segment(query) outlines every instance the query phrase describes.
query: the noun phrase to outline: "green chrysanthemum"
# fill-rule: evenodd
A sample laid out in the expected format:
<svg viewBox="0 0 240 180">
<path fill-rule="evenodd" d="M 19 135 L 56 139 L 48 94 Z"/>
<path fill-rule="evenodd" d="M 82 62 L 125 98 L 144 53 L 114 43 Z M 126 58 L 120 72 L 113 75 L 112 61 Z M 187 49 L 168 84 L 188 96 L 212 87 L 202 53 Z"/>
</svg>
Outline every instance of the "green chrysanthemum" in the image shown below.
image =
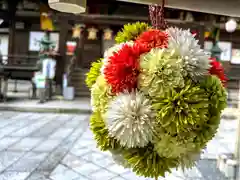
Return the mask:
<svg viewBox="0 0 240 180">
<path fill-rule="evenodd" d="M 102 75 L 100 75 L 97 79 L 95 84 L 92 86 L 91 91 L 91 104 L 93 111 L 99 111 L 104 114 L 106 112 L 108 105 L 109 101 L 114 97 L 112 96 L 111 95 L 111 89 L 109 85 L 107 83 Z"/>
<path fill-rule="evenodd" d="M 205 91 L 207 93 L 209 97 L 208 97 L 210 102 L 211 108 L 215 108 L 217 113 L 221 112 L 227 105 L 227 95 L 226 91 L 218 77 L 214 76 L 207 76 L 205 79 L 201 84 L 201 86 Z M 214 113 L 214 114 L 216 113 L 212 112 L 210 113 Z"/>
<path fill-rule="evenodd" d="M 148 24 L 142 22 L 138 22 L 133 24 L 128 24 L 124 25 L 123 29 L 121 30 L 123 31 L 118 32 L 118 34 L 116 36 L 115 40 L 117 43 L 121 43 L 130 41 L 134 40 L 142 33 L 148 30 L 149 28 Z"/>
<path fill-rule="evenodd" d="M 116 150 L 120 148 L 120 146 L 114 138 L 109 137 L 107 128 L 106 127 L 104 121 L 100 112 L 99 111 L 92 113 L 90 120 L 90 126 L 93 133 L 98 146 L 102 151 L 112 150 Z"/>
<path fill-rule="evenodd" d="M 184 171 L 185 170 L 193 167 L 196 166 L 196 162 L 199 160 L 201 155 L 201 151 L 197 151 L 199 152 L 189 152 L 183 156 L 181 157 L 180 158 L 180 163 L 179 167 Z"/>
<path fill-rule="evenodd" d="M 200 149 L 204 147 L 208 141 L 212 139 L 216 133 L 220 123 L 221 116 L 221 112 L 227 105 L 227 95 L 226 91 L 222 85 L 221 81 L 215 76 L 207 76 L 203 82 L 201 82 L 201 88 L 203 88 L 208 97 L 209 111 L 209 116 L 206 122 L 197 128 L 195 131 L 196 134 L 195 143 L 198 143 L 200 145 Z"/>
<path fill-rule="evenodd" d="M 138 85 L 139 89 L 145 93 L 153 97 L 161 96 L 165 91 L 167 91 L 172 88 L 183 87 L 184 85 L 184 81 L 182 73 L 183 69 L 182 68 L 182 63 L 181 59 L 177 59 L 177 58 L 172 56 L 173 54 L 169 52 L 165 49 L 161 49 L 157 48 L 158 49 L 153 49 L 148 53 L 140 57 L 140 64 L 141 72 L 139 76 Z"/>
<path fill-rule="evenodd" d="M 85 81 L 88 87 L 91 88 L 96 81 L 98 76 L 99 76 L 101 72 L 100 71 L 101 68 L 103 64 L 102 61 L 102 59 L 100 59 L 96 62 L 93 62 L 89 71 L 86 75 L 86 79 Z"/>
<path fill-rule="evenodd" d="M 162 157 L 158 155 L 158 154 L 154 149 L 154 145 L 150 143 L 147 147 L 143 148 L 132 149 L 124 150 L 124 157 L 128 162 L 131 166 L 132 170 L 138 175 L 146 177 L 157 178 L 155 177 L 165 176 L 166 171 L 167 172 L 171 172 L 171 168 L 179 167 L 180 163 L 180 159 Z"/>
<path fill-rule="evenodd" d="M 155 142 L 155 150 L 157 151 L 159 155 L 168 158 L 181 158 L 181 157 L 186 155 L 187 154 L 191 151 L 194 151 L 196 147 L 194 141 L 194 137 L 188 137 L 180 138 L 177 136 L 171 136 L 168 134 L 166 134 L 161 136 L 161 137 L 162 138 Z"/>
<path fill-rule="evenodd" d="M 196 126 L 205 122 L 208 116 L 208 99 L 204 90 L 190 80 L 187 80 L 185 86 L 181 89 L 172 89 L 164 94 L 160 96 L 153 99 L 153 106 L 158 113 L 157 116 L 157 120 L 160 126 L 165 129 L 168 134 L 172 135 L 176 135 L 180 136 L 179 132 L 180 133 L 189 132 Z"/>
</svg>

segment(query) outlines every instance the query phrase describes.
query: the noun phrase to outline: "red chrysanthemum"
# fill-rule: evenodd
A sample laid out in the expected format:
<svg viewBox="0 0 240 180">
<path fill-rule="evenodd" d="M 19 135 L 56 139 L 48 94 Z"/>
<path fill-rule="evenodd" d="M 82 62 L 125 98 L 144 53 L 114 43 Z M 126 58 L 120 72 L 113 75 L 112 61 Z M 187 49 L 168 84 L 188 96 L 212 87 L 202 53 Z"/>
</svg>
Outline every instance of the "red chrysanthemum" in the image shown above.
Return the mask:
<svg viewBox="0 0 240 180">
<path fill-rule="evenodd" d="M 216 75 L 221 81 L 224 86 L 226 85 L 227 78 L 226 77 L 224 73 L 224 69 L 221 64 L 221 63 L 216 60 L 216 58 L 210 58 L 211 63 L 209 64 L 211 64 L 211 68 L 209 69 L 209 73 L 213 75 Z"/>
<path fill-rule="evenodd" d="M 140 65 L 139 64 L 139 59 L 140 55 L 146 52 L 148 52 L 148 49 L 144 46 L 140 46 L 142 45 L 135 44 L 132 46 L 125 44 L 119 51 L 109 58 L 109 62 L 106 66 L 104 70 L 104 74 L 107 81 L 111 86 L 112 88 L 112 92 L 115 93 L 123 92 L 125 90 L 131 91 L 133 89 L 137 88 L 137 79 L 139 72 Z"/>
<path fill-rule="evenodd" d="M 165 32 L 159 30 L 153 29 L 151 29 L 147 31 L 142 33 L 136 40 L 136 43 L 138 43 L 148 47 L 149 49 L 156 48 L 167 48 L 168 46 L 168 34 Z"/>
</svg>

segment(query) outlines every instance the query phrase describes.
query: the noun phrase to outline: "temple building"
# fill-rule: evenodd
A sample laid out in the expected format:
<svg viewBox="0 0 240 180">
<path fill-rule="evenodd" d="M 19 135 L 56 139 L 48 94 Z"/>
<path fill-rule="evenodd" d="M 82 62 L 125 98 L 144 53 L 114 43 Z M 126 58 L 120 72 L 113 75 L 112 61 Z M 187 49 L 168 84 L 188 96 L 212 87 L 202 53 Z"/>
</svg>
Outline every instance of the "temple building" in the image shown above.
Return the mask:
<svg viewBox="0 0 240 180">
<path fill-rule="evenodd" d="M 90 67 L 90 63 L 101 57 L 106 49 L 114 44 L 114 35 L 122 28 L 124 24 L 139 21 L 149 22 L 148 11 L 148 6 L 138 4 L 109 0 L 96 1 L 92 0 L 87 0 L 87 13 L 77 15 L 62 13 L 49 9 L 48 5 L 46 0 L 33 1 L 29 0 L 25 0 L 14 3 L 5 3 L 8 1 L 1 1 L 0 24 L 0 54 L 4 65 L 20 67 L 23 66 L 34 67 L 39 57 L 39 46 L 37 42 L 43 37 L 46 30 L 50 31 L 50 37 L 56 44 L 56 61 L 57 59 L 55 84 L 60 90 L 58 93 L 61 93 L 61 87 L 63 86 L 63 77 L 67 70 L 69 64 L 73 55 L 73 49 L 77 47 L 76 55 L 70 79 L 70 84 L 75 87 L 76 96 L 90 96 L 84 82 L 85 74 Z M 221 55 L 223 65 L 226 70 L 229 81 L 228 85 L 230 97 L 238 92 L 240 76 L 239 70 L 240 66 L 240 30 L 230 33 L 226 32 L 224 25 L 228 17 L 188 11 L 166 8 L 165 14 L 168 24 L 186 29 L 190 29 L 192 33 L 196 34 L 202 47 L 206 49 L 210 52 L 212 39 L 208 36 L 216 26 L 219 30 L 219 46 L 223 51 Z M 78 32 L 74 35 L 73 30 L 78 26 Z M 16 74 L 21 79 L 23 72 Z"/>
</svg>

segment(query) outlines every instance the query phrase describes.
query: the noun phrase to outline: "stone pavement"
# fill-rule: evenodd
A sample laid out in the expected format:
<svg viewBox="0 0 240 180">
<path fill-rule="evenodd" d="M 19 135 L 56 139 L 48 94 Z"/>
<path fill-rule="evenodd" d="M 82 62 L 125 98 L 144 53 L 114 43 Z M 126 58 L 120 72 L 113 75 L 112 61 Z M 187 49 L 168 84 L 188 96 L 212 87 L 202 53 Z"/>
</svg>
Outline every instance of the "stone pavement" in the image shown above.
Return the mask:
<svg viewBox="0 0 240 180">
<path fill-rule="evenodd" d="M 89 119 L 88 115 L 81 115 L 30 113 L 18 113 L 9 111 L 7 112 L 0 112 L 0 180 L 146 180 L 146 178 L 137 177 L 127 169 L 124 169 L 113 162 L 109 153 L 105 153 L 101 152 L 97 149 L 88 126 Z M 214 159 L 218 153 L 225 152 L 231 152 L 233 149 L 232 141 L 234 141 L 236 129 L 236 121 L 232 121 L 222 120 L 220 131 L 214 140 L 210 142 L 202 157 L 203 159 L 198 162 L 196 167 L 185 172 L 175 171 L 164 179 L 169 180 L 222 180 L 226 179 L 219 172 L 216 168 L 216 160 Z"/>
</svg>

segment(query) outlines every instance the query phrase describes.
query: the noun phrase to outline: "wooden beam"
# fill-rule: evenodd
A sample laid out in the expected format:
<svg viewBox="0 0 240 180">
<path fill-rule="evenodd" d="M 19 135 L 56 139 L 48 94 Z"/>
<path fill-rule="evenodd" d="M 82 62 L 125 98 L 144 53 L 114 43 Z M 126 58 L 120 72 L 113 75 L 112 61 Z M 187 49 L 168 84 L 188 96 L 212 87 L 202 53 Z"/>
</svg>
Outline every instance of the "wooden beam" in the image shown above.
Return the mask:
<svg viewBox="0 0 240 180">
<path fill-rule="evenodd" d="M 148 22 L 149 18 L 145 16 L 138 16 L 118 15 L 97 14 L 88 14 L 72 15 L 64 13 L 56 13 L 56 16 L 58 16 L 58 19 L 64 18 L 70 20 L 68 21 L 73 21 L 76 23 L 98 24 L 105 25 L 123 25 L 128 23 L 132 23 L 137 21 Z M 213 24 L 212 22 L 208 21 L 197 21 L 191 22 L 183 20 L 177 19 L 166 19 L 167 22 L 172 25 L 177 25 L 181 24 L 201 26 L 210 27 L 214 26 L 222 29 L 226 28 L 224 23 L 219 23 Z M 18 11 L 17 10 L 16 15 L 23 18 L 39 18 L 39 12 L 35 12 L 31 11 L 30 12 L 24 11 Z"/>
</svg>

